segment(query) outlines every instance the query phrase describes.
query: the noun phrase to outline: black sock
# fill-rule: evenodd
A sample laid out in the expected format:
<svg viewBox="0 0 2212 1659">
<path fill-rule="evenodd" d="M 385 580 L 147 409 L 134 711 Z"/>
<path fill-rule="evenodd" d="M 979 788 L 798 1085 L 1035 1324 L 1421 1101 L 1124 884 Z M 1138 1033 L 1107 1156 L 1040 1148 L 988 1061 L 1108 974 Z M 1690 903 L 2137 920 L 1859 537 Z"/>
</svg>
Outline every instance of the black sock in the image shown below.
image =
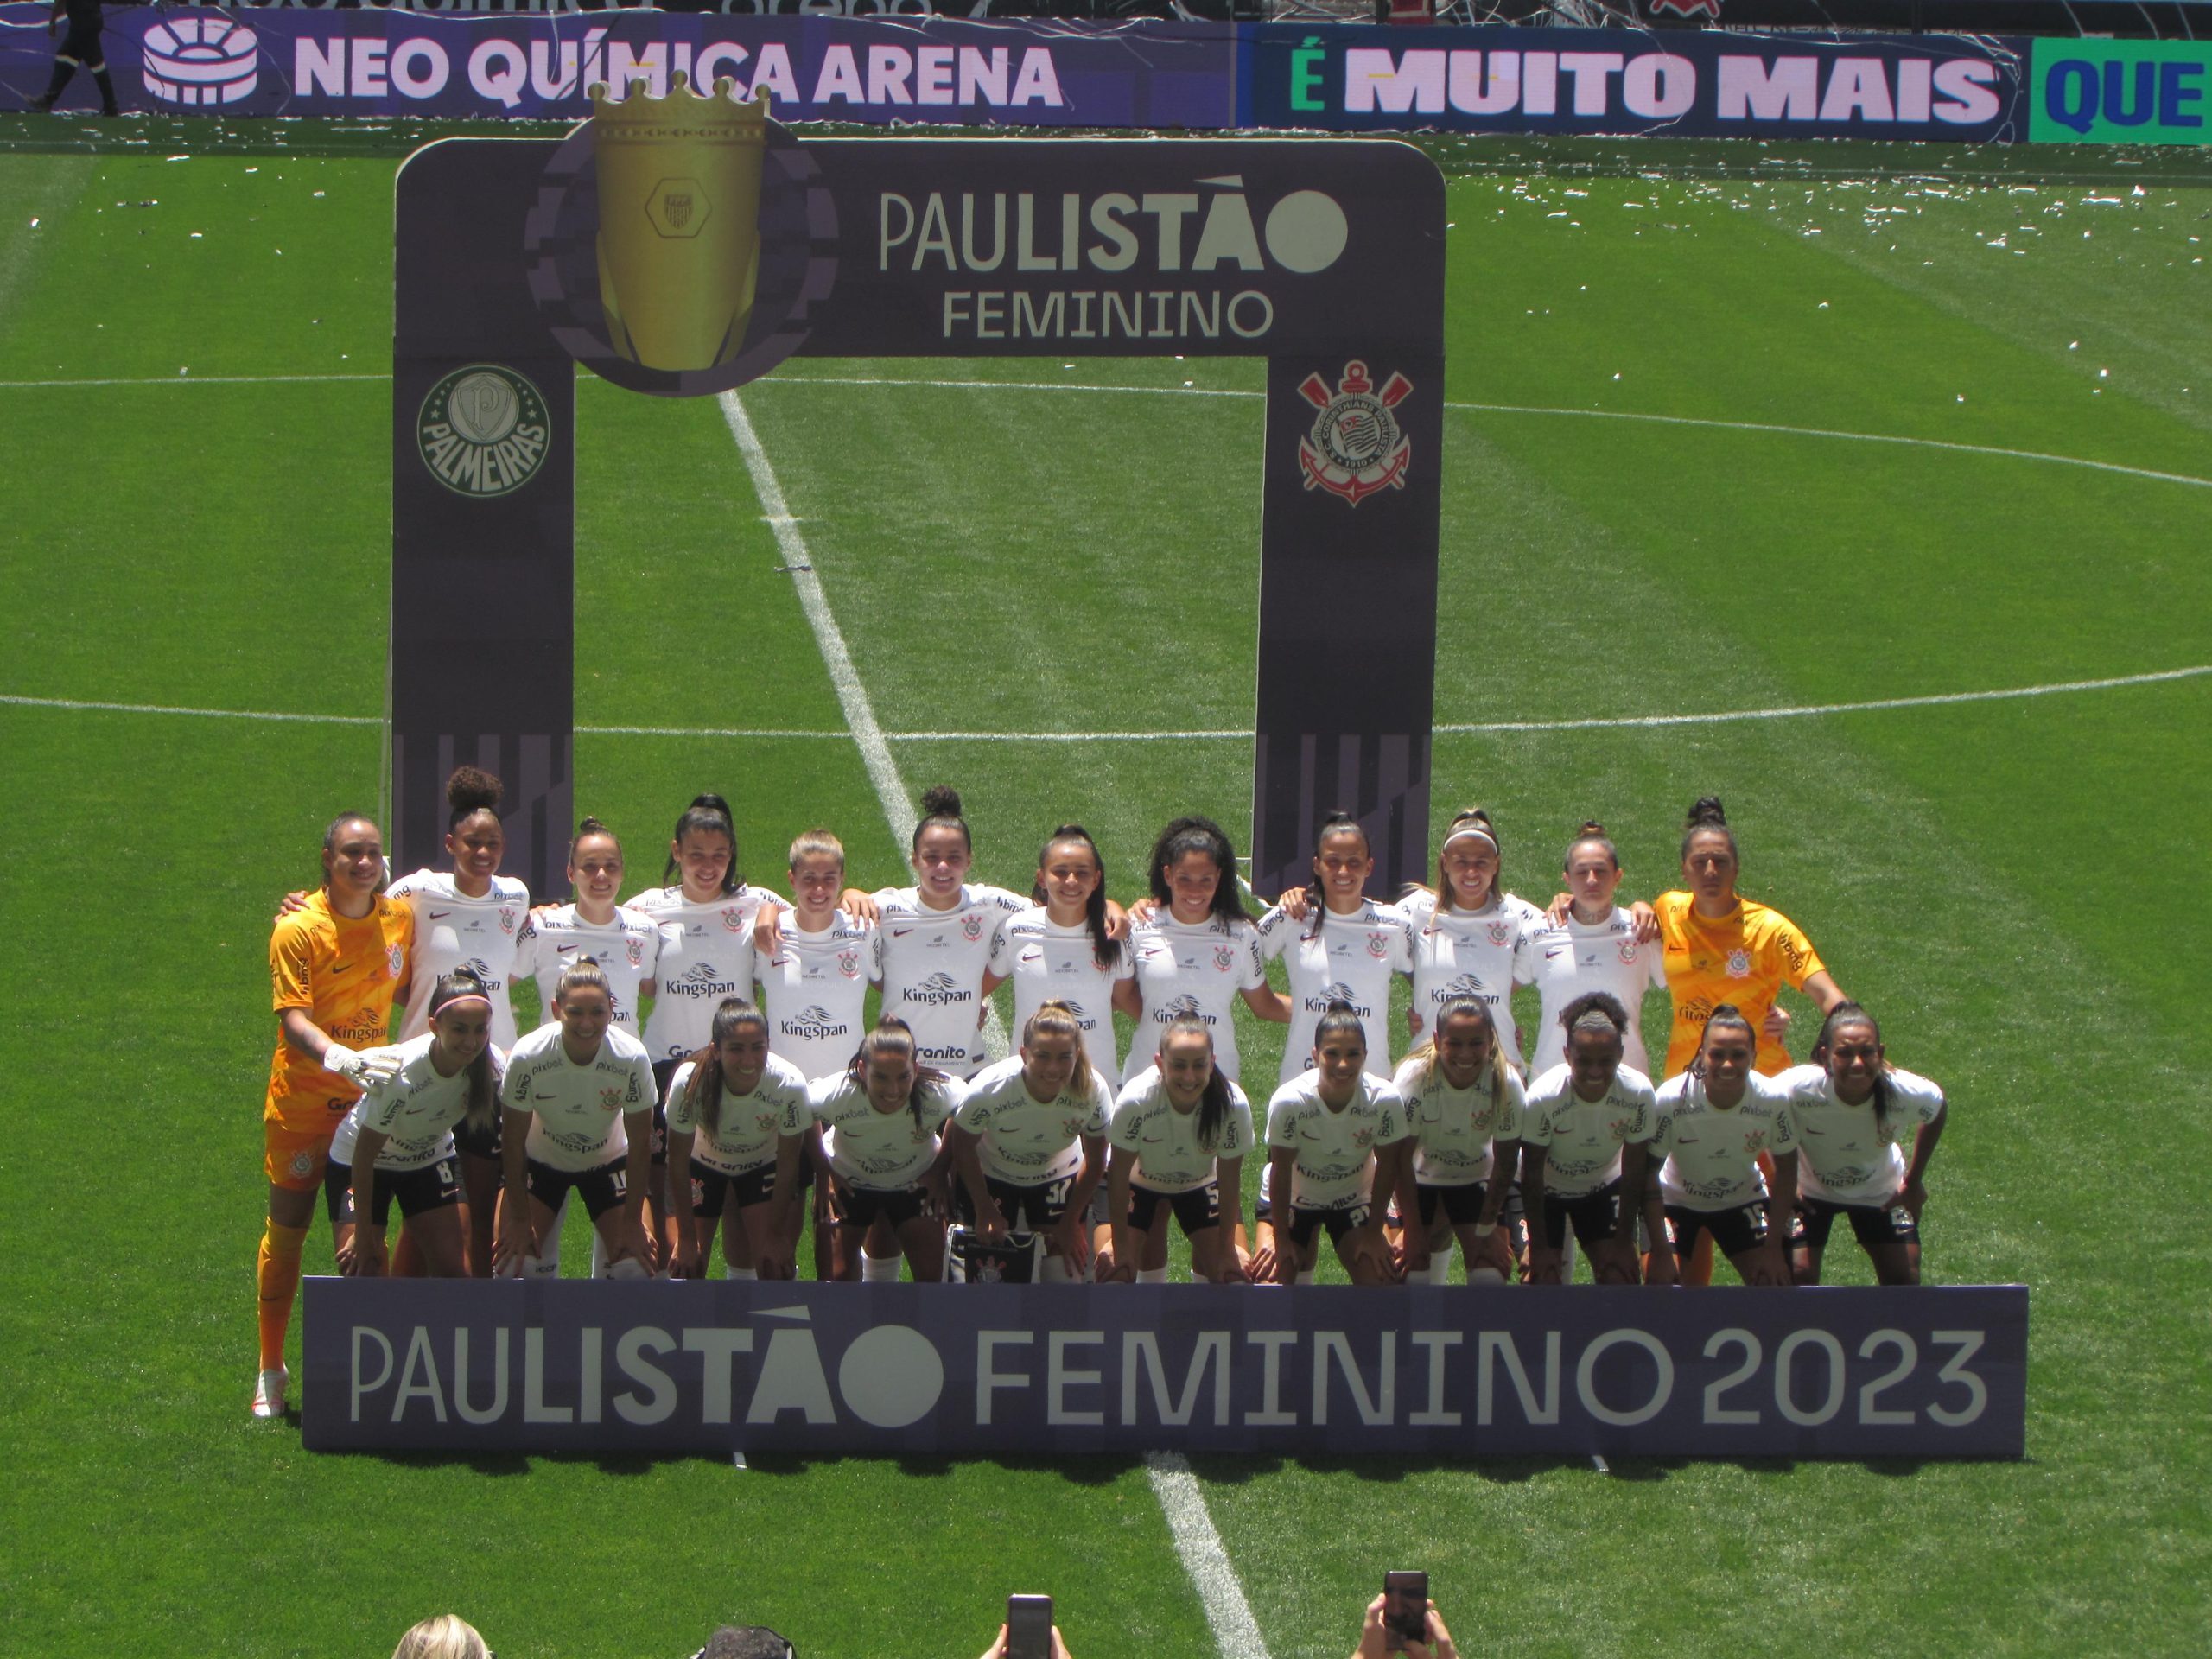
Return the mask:
<svg viewBox="0 0 2212 1659">
<path fill-rule="evenodd" d="M 93 78 L 101 95 L 104 113 L 111 115 L 119 112 L 117 97 L 110 73 L 104 65 L 92 71 Z"/>
<path fill-rule="evenodd" d="M 78 66 L 73 60 L 57 57 L 54 62 L 48 87 L 42 96 L 44 101 L 49 104 L 56 100 L 73 76 Z"/>
</svg>

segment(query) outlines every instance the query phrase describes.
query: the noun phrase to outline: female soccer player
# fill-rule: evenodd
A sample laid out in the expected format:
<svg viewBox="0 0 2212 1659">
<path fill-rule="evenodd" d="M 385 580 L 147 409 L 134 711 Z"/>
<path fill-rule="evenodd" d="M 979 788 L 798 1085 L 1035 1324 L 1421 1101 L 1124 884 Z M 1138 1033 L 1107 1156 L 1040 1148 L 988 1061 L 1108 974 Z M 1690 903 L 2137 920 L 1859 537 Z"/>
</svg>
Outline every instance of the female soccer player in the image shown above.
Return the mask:
<svg viewBox="0 0 2212 1659">
<path fill-rule="evenodd" d="M 1733 1003 L 1754 1023 L 1760 1034 L 1756 1070 L 1772 1077 L 1791 1063 L 1783 1040 L 1788 1021 L 1771 1019 L 1780 987 L 1785 982 L 1808 996 L 1825 1014 L 1846 1000 L 1802 931 L 1780 912 L 1737 895 L 1741 857 L 1719 799 L 1706 796 L 1691 806 L 1680 852 L 1687 889 L 1663 893 L 1656 902 L 1666 976 L 1674 1000 L 1674 1017 L 1666 1060 L 1669 1075 L 1684 1069 L 1697 1052 L 1706 1015 L 1721 1002 Z"/>
<path fill-rule="evenodd" d="M 504 1058 L 490 1039 L 497 1001 L 480 977 L 464 969 L 440 976 L 427 1003 L 429 1030 L 387 1052 L 399 1068 L 393 1077 L 372 1086 L 345 1117 L 333 1141 L 324 1187 L 339 1265 L 348 1276 L 378 1276 L 389 1270 L 386 1239 L 390 1208 L 396 1199 L 417 1257 L 430 1277 L 459 1277 L 467 1271 L 453 1129 L 466 1122 L 485 1135 L 498 1116 Z"/>
<path fill-rule="evenodd" d="M 1468 1283 L 1503 1283 L 1513 1265 L 1507 1232 L 1500 1226 L 1508 1192 L 1518 1161 L 1526 1094 L 1517 1072 L 1504 1059 L 1490 1005 L 1474 995 L 1446 1000 L 1434 1012 L 1429 1033 L 1398 1067 L 1392 1081 L 1405 1103 L 1410 1133 L 1420 1227 L 1407 1229 L 1405 1259 L 1408 1277 L 1427 1267 L 1432 1282 L 1445 1283 L 1455 1235 L 1465 1255 Z"/>
<path fill-rule="evenodd" d="M 954 1120 L 946 1131 L 949 1154 L 962 1185 L 954 1200 L 956 1217 L 972 1220 L 985 1239 L 996 1243 L 1011 1233 L 1043 1235 L 1046 1252 L 1039 1282 L 1071 1282 L 1081 1275 L 1090 1249 L 1081 1224 L 1093 1193 L 1105 1173 L 1107 1128 L 1114 1096 L 1108 1077 L 1091 1064 L 1078 1018 L 1066 1003 L 1046 1001 L 1024 1024 L 1019 1054 L 983 1068 L 960 1092 Z"/>
<path fill-rule="evenodd" d="M 1411 888 L 1397 906 L 1415 929 L 1409 1027 L 1417 1038 L 1428 1031 L 1446 1002 L 1472 995 L 1489 1007 L 1498 1052 L 1507 1065 L 1518 1069 L 1523 1063 L 1510 1001 L 1513 985 L 1529 982 L 1530 969 L 1519 953 L 1522 938 L 1545 925 L 1545 915 L 1532 904 L 1499 888 L 1500 850 L 1496 830 L 1485 810 L 1470 806 L 1453 816 L 1439 850 L 1434 888 Z"/>
<path fill-rule="evenodd" d="M 662 942 L 660 929 L 652 917 L 616 903 L 626 866 L 620 843 L 613 831 L 594 817 L 581 819 L 569 850 L 567 872 L 577 895 L 572 903 L 538 908 L 526 922 L 518 949 L 515 977 L 533 980 L 550 1009 L 553 1000 L 547 994 L 569 964 L 587 956 L 598 963 L 610 998 L 612 1026 L 633 1039 L 639 1037 L 637 1014 L 641 1000 L 655 995 L 655 978 Z"/>
<path fill-rule="evenodd" d="M 1631 1072 L 1647 1074 L 1649 1064 L 1641 1028 L 1642 1005 L 1646 989 L 1668 984 L 1659 950 L 1640 938 L 1636 917 L 1614 901 L 1623 874 L 1616 849 L 1599 823 L 1586 820 L 1567 850 L 1563 869 L 1571 902 L 1563 920 L 1546 922 L 1522 937 L 1522 966 L 1541 993 L 1540 1033 L 1532 1069 L 1539 1076 L 1559 1065 L 1566 1058 L 1565 1009 L 1591 992 L 1605 993 L 1626 1011 L 1624 1062 Z"/>
<path fill-rule="evenodd" d="M 557 1272 L 556 1220 L 572 1190 L 579 1196 L 606 1247 L 609 1278 L 650 1277 L 652 1251 L 641 1219 L 655 1091 L 647 1053 L 635 1036 L 613 1024 L 614 995 L 607 974 L 595 960 L 587 955 L 563 966 L 554 982 L 554 1021 L 523 1036 L 510 1057 L 502 1089 L 505 1201 L 501 1211 L 499 1264 L 542 1275 Z"/>
<path fill-rule="evenodd" d="M 1618 1000 L 1603 992 L 1588 992 L 1570 1002 L 1560 1015 L 1567 1032 L 1567 1059 L 1530 1084 L 1523 1122 L 1521 1184 L 1529 1222 L 1529 1271 L 1531 1284 L 1561 1282 L 1561 1252 L 1570 1224 L 1599 1284 L 1632 1285 L 1639 1281 L 1634 1230 L 1647 1175 L 1647 1148 L 1656 1128 L 1654 1090 L 1643 1074 L 1622 1064 L 1630 1018 Z"/>
<path fill-rule="evenodd" d="M 791 1241 L 776 1230 L 784 1210 L 774 1201 L 777 1154 L 780 1136 L 803 1135 L 810 1122 L 805 1103 L 807 1081 L 796 1067 L 771 1052 L 768 1020 L 759 1008 L 732 996 L 721 1002 L 710 1022 L 709 1041 L 697 1058 L 680 1063 L 667 1090 L 670 1167 L 689 1173 L 689 1212 L 676 1232 L 671 1277 L 699 1277 L 719 1224 L 723 1229 L 726 1276 L 733 1280 L 787 1280 L 795 1276 Z"/>
<path fill-rule="evenodd" d="M 834 1278 L 849 1281 L 860 1278 L 860 1242 L 880 1215 L 891 1227 L 918 1283 L 943 1278 L 945 1163 L 937 1133 L 955 1104 L 954 1087 L 942 1073 L 918 1063 L 918 1044 L 903 1020 L 885 1016 L 864 1038 L 847 1072 L 810 1084 L 806 1103 L 813 1122 L 823 1128 L 834 1207 Z M 776 1190 L 781 1205 L 794 1205 L 802 1136 L 783 1134 L 779 1140 Z"/>
<path fill-rule="evenodd" d="M 1285 960 L 1289 980 L 1292 1017 L 1281 1065 L 1281 1080 L 1287 1084 L 1309 1066 L 1319 1014 L 1335 1002 L 1348 1005 L 1364 1027 L 1365 1049 L 1377 1067 L 1388 1066 L 1389 1006 L 1393 976 L 1411 974 L 1414 954 L 1414 929 L 1402 911 L 1365 897 L 1364 886 L 1375 866 L 1367 836 L 1356 819 L 1337 811 L 1322 822 L 1313 861 L 1321 904 L 1308 906 L 1302 924 L 1280 902 L 1258 923 L 1262 957 Z"/>
<path fill-rule="evenodd" d="M 1364 1021 L 1354 1008 L 1342 1001 L 1331 1003 L 1316 1020 L 1311 1067 L 1281 1084 L 1271 1099 L 1266 1118 L 1276 1225 L 1274 1233 L 1275 1281 L 1285 1285 L 1313 1282 L 1317 1231 L 1325 1228 L 1353 1284 L 1382 1285 L 1395 1278 L 1392 1252 L 1382 1225 L 1382 1194 L 1395 1188 L 1404 1215 L 1418 1213 L 1410 1162 L 1402 1156 L 1408 1133 L 1404 1103 L 1393 1084 L 1368 1072 Z"/>
<path fill-rule="evenodd" d="M 1192 1274 L 1202 1282 L 1244 1283 L 1249 1277 L 1236 1251 L 1243 1160 L 1255 1141 L 1249 1100 L 1215 1065 L 1211 1031 L 1198 1014 L 1175 1016 L 1160 1039 L 1154 1064 L 1122 1089 L 1110 1116 L 1108 1213 L 1113 1219 L 1110 1281 L 1164 1283 L 1167 1276 L 1167 1224 L 1171 1214 L 1191 1244 Z"/>
<path fill-rule="evenodd" d="M 882 980 L 882 937 L 875 922 L 847 912 L 837 904 L 845 871 L 845 850 L 834 834 L 819 828 L 805 831 L 791 843 L 788 862 L 793 903 L 768 951 L 760 957 L 759 977 L 771 1027 L 771 1052 L 791 1063 L 809 1081 L 843 1072 L 863 1033 L 863 1006 L 868 988 Z M 767 895 L 762 909 L 780 902 Z"/>
<path fill-rule="evenodd" d="M 380 893 L 385 869 L 380 832 L 365 814 L 346 813 L 332 821 L 323 839 L 321 885 L 296 912 L 278 917 L 269 945 L 274 1007 L 280 1028 L 264 1103 L 264 1167 L 270 1184 L 268 1217 L 257 1258 L 260 1363 L 250 1409 L 260 1419 L 283 1415 L 289 1381 L 283 1354 L 304 1243 L 335 1129 L 366 1085 L 389 1078 L 398 1068 L 388 1054 L 365 1055 L 358 1050 L 385 1042 L 396 995 L 404 988 L 413 924 L 409 907 Z"/>
<path fill-rule="evenodd" d="M 1233 1084 L 1240 1079 L 1240 1056 L 1230 1010 L 1240 995 L 1255 1017 L 1279 1023 L 1290 1020 L 1290 1007 L 1267 982 L 1258 934 L 1238 894 L 1234 847 L 1216 823 L 1202 817 L 1185 817 L 1169 822 L 1155 842 L 1147 868 L 1152 909 L 1133 913 L 1130 947 L 1143 1012 L 1122 1076 L 1127 1083 L 1149 1067 L 1168 1027 L 1181 1014 L 1194 1014 L 1205 1022 L 1214 1038 L 1216 1067 Z"/>
<path fill-rule="evenodd" d="M 1711 1012 L 1689 1067 L 1656 1091 L 1656 1126 L 1647 1156 L 1663 1160 L 1656 1184 L 1647 1184 L 1648 1283 L 1675 1283 L 1704 1236 L 1714 1240 L 1747 1286 L 1783 1286 L 1791 1282 L 1783 1246 L 1796 1204 L 1798 1143 L 1784 1094 L 1752 1069 L 1758 1033 L 1743 1011 L 1724 1003 Z M 1776 1171 L 1771 1199 L 1759 1159 L 1767 1154 Z"/>
<path fill-rule="evenodd" d="M 1014 986 L 1015 1022 L 1022 1027 L 1048 1000 L 1067 1005 L 1080 1027 L 1091 1068 L 1103 1078 L 1117 1077 L 1114 1010 L 1138 1018 L 1142 1008 L 1127 945 L 1110 933 L 1102 860 L 1095 842 L 1079 823 L 1060 825 L 1040 851 L 1031 906 L 1001 921 L 989 953 L 982 988 L 985 997 L 1010 979 Z"/>
<path fill-rule="evenodd" d="M 1832 1222 L 1846 1216 L 1882 1285 L 1920 1283 L 1919 1219 L 1926 1201 L 1925 1173 L 1948 1120 L 1945 1096 L 1936 1083 L 1889 1064 L 1876 1020 L 1857 1003 L 1842 1001 L 1830 1009 L 1814 1048 L 1815 1063 L 1789 1069 L 1774 1081 L 1789 1097 L 1789 1115 L 1799 1138 L 1801 1198 L 1792 1243 L 1794 1278 L 1798 1285 L 1817 1285 Z M 1900 1147 L 1908 1131 L 1914 1143 L 1909 1162 Z"/>
</svg>

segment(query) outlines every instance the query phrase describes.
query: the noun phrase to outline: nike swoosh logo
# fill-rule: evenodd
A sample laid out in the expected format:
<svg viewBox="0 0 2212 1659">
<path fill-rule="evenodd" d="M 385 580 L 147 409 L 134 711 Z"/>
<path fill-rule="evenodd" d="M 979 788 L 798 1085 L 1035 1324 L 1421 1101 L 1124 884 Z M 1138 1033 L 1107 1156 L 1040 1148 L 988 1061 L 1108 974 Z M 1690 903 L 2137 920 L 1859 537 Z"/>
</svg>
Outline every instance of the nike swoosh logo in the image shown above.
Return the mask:
<svg viewBox="0 0 2212 1659">
<path fill-rule="evenodd" d="M 339 963 L 334 965 L 332 970 L 333 974 L 340 974 L 346 971 L 350 964 Z"/>
<path fill-rule="evenodd" d="M 565 953 L 575 950 L 579 947 L 574 943 L 556 944 L 556 953 Z"/>
<path fill-rule="evenodd" d="M 426 913 L 429 919 L 440 919 L 450 915 L 451 912 L 429 912 Z"/>
</svg>

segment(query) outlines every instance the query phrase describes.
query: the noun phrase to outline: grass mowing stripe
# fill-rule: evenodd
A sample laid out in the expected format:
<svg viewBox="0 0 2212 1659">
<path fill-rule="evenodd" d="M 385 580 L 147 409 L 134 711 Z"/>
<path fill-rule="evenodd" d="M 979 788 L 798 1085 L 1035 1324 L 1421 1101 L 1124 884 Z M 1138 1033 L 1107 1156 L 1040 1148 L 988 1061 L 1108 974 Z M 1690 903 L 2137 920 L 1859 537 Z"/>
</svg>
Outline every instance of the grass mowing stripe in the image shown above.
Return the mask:
<svg viewBox="0 0 2212 1659">
<path fill-rule="evenodd" d="M 1202 1489 L 1186 1459 L 1179 1452 L 1152 1452 L 1143 1458 L 1147 1477 L 1168 1522 L 1178 1555 L 1201 1599 L 1223 1659 L 1271 1659 L 1240 1583 L 1207 1508 Z"/>
</svg>

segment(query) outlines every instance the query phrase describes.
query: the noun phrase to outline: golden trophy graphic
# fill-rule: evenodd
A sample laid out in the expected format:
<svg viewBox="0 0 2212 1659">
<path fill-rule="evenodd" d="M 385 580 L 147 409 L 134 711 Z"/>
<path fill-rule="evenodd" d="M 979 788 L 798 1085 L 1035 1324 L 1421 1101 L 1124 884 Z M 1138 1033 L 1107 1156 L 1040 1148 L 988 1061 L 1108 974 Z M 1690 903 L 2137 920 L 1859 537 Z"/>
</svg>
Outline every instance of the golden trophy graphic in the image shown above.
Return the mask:
<svg viewBox="0 0 2212 1659">
<path fill-rule="evenodd" d="M 671 372 L 702 371 L 737 356 L 754 301 L 760 252 L 759 212 L 766 136 L 767 93 L 748 105 L 731 100 L 732 79 L 719 79 L 712 97 L 694 96 L 679 70 L 664 100 L 645 96 L 639 82 L 622 102 L 611 102 L 605 85 L 594 85 L 593 138 L 600 215 L 596 243 L 601 299 L 610 341 L 617 355 L 651 369 Z"/>
</svg>

